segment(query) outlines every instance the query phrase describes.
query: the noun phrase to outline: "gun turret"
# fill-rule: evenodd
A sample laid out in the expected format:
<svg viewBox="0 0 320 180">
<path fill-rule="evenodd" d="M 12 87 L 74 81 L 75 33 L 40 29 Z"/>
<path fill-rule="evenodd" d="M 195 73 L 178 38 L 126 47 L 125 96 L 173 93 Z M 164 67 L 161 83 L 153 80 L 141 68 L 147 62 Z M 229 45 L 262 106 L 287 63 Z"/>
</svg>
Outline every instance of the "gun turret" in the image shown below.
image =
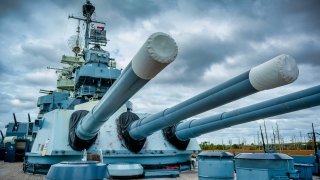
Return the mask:
<svg viewBox="0 0 320 180">
<path fill-rule="evenodd" d="M 64 65 L 59 69 L 55 69 L 58 74 L 56 91 L 40 90 L 44 95 L 38 98 L 39 113 L 35 122 L 19 123 L 15 131 L 13 121 L 7 125 L 6 140 L 31 141 L 32 147 L 30 152 L 25 148 L 27 152 L 24 161 L 24 171 L 31 173 L 46 173 L 52 164 L 48 177 L 61 179 L 69 179 L 62 175 L 68 165 L 68 175 L 75 174 L 70 179 L 74 179 L 79 176 L 79 171 L 85 172 L 81 177 L 89 179 L 100 179 L 107 178 L 105 170 L 110 178 L 128 178 L 162 176 L 178 176 L 180 171 L 191 169 L 191 156 L 200 152 L 201 148 L 193 137 L 219 129 L 254 119 L 291 111 L 315 105 L 312 99 L 304 100 L 305 95 L 298 99 L 304 102 L 296 107 L 293 99 L 282 105 L 270 105 L 270 110 L 265 112 L 269 107 L 258 109 L 247 111 L 243 110 L 217 115 L 216 119 L 204 119 L 189 121 L 191 117 L 228 103 L 261 91 L 289 84 L 297 79 L 299 72 L 294 59 L 287 55 L 280 55 L 231 79 L 196 96 L 191 95 L 189 99 L 170 108 L 151 115 L 143 111 L 135 114 L 132 104 L 129 100 L 133 96 L 171 62 L 175 60 L 178 50 L 176 43 L 171 37 L 163 33 L 156 33 L 150 36 L 137 53 L 129 64 L 123 70 L 117 67 L 115 59 L 111 58 L 111 53 L 103 49 L 107 42 L 105 22 L 94 19 L 95 6 L 86 0 L 82 10 L 82 17 L 69 16 L 69 18 L 76 19 L 78 24 L 75 35 L 68 39 L 68 44 L 72 49 L 74 56 L 63 56 L 60 62 Z M 78 159 L 89 160 L 98 160 L 105 163 L 92 164 L 92 162 L 70 162 Z M 139 109 L 146 105 L 141 102 L 136 102 Z M 101 164 L 102 171 L 96 169 Z M 289 105 L 289 110 L 284 107 Z"/>
<path fill-rule="evenodd" d="M 165 133 L 168 141 L 179 149 L 184 150 L 187 146 L 190 138 L 192 138 L 214 131 L 230 127 L 236 125 L 260 119 L 265 118 L 300 110 L 320 105 L 320 85 L 314 87 L 290 94 L 246 107 L 208 117 L 202 119 L 194 120 L 187 121 L 176 125 L 166 129 Z"/>
<path fill-rule="evenodd" d="M 291 83 L 297 79 L 299 72 L 294 59 L 287 55 L 280 55 L 230 80 L 185 101 L 173 107 L 139 120 L 133 122 L 128 129 L 125 136 L 130 136 L 130 138 L 124 138 L 127 148 L 134 152 L 139 152 L 143 146 L 145 139 L 154 132 L 173 125 L 183 120 L 206 111 L 260 91 L 277 87 Z M 133 146 L 133 148 L 129 148 Z"/>
<path fill-rule="evenodd" d="M 125 69 L 120 76 L 103 97 L 100 101 L 88 114 L 84 113 L 81 113 L 83 118 L 76 120 L 76 122 L 70 122 L 69 143 L 74 150 L 80 150 L 87 149 L 95 141 L 98 132 L 100 128 L 109 118 L 113 114 L 150 80 L 154 77 L 164 68 L 176 58 L 178 50 L 175 42 L 169 35 L 162 33 L 155 33 L 150 36 L 138 52 L 134 57 L 129 65 Z M 72 115 L 71 117 L 77 115 Z"/>
</svg>

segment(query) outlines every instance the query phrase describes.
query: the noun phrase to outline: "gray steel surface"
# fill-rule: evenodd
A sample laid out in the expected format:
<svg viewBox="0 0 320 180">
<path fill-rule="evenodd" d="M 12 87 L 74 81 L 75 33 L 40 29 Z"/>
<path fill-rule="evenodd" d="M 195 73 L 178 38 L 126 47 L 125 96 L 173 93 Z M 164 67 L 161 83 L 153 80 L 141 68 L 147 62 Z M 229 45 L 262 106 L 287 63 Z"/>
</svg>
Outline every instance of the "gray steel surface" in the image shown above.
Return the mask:
<svg viewBox="0 0 320 180">
<path fill-rule="evenodd" d="M 283 114 L 320 105 L 320 85 L 314 87 L 280 97 L 256 104 L 242 108 L 212 116 L 201 119 L 184 122 L 178 125 L 176 129 L 176 135 L 179 139 L 184 140 L 196 137 L 206 133 L 225 128 L 235 125 L 249 122 L 251 121 Z"/>
<path fill-rule="evenodd" d="M 130 130 L 130 134 L 133 139 L 139 140 L 149 136 L 156 131 L 177 123 L 182 120 L 222 105 L 257 92 L 258 91 L 251 86 L 249 79 L 249 71 L 215 87 L 204 92 L 168 109 L 152 115 L 148 117 L 135 122 L 131 125 Z"/>
</svg>

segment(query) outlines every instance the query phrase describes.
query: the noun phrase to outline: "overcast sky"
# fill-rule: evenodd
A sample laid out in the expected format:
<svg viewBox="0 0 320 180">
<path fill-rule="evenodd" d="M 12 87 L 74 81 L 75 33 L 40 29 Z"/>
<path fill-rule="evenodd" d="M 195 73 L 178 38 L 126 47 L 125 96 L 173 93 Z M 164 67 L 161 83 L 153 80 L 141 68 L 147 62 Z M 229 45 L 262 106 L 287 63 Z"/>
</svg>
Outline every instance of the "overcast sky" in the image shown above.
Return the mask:
<svg viewBox="0 0 320 180">
<path fill-rule="evenodd" d="M 108 44 L 105 48 L 117 60 L 118 67 L 124 68 L 141 46 L 150 34 L 160 31 L 170 34 L 177 42 L 179 49 L 178 58 L 132 98 L 135 112 L 155 113 L 161 110 L 172 106 L 248 70 L 253 67 L 280 54 L 288 54 L 295 58 L 300 72 L 299 78 L 292 84 L 272 90 L 259 93 L 196 116 L 199 118 L 228 111 L 304 89 L 320 84 L 320 1 L 314 0 L 303 1 L 295 0 L 270 1 L 250 0 L 239 1 L 179 0 L 91 0 L 96 7 L 95 19 L 106 21 Z M 63 67 L 59 64 L 62 54 L 72 55 L 67 42 L 69 37 L 75 34 L 76 21 L 67 18 L 69 14 L 81 15 L 81 8 L 84 1 L 76 0 L 27 1 L 23 0 L 1 0 L 0 16 L 0 127 L 3 131 L 5 124 L 12 120 L 12 112 L 16 113 L 19 121 L 27 121 L 27 113 L 31 113 L 32 119 L 36 118 L 38 111 L 36 104 L 40 89 L 54 90 L 57 76 L 53 70 L 47 70 L 46 66 Z M 268 135 L 272 135 L 272 128 L 278 123 L 281 135 L 288 141 L 294 136 L 300 140 L 300 131 L 304 139 L 311 130 L 311 122 L 315 123 L 317 131 L 320 132 L 320 107 L 315 107 L 310 109 L 266 119 Z M 240 125 L 201 136 L 197 140 L 227 144 L 230 139 L 235 143 L 244 139 L 248 142 L 253 142 L 263 120 Z"/>
</svg>

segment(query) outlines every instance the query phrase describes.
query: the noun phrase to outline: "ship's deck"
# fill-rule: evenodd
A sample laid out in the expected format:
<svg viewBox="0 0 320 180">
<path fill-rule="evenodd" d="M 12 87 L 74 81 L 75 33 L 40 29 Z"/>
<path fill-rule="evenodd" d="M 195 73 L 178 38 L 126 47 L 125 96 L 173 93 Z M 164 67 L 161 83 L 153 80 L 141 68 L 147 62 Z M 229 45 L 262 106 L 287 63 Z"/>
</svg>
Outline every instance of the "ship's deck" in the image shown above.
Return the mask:
<svg viewBox="0 0 320 180">
<path fill-rule="evenodd" d="M 0 179 L 3 180 L 41 180 L 45 179 L 45 175 L 41 175 L 35 174 L 36 175 L 24 173 L 22 170 L 22 162 L 8 163 L 1 161 L 0 162 Z M 176 179 L 191 180 L 198 179 L 197 176 L 197 171 L 188 171 L 180 174 L 180 177 L 174 178 L 149 178 L 147 179 L 153 180 L 157 180 Z"/>
<path fill-rule="evenodd" d="M 23 173 L 22 168 L 22 164 L 21 162 L 11 163 L 6 163 L 2 161 L 0 161 L 0 179 L 5 180 L 41 180 L 45 179 L 45 175 L 39 175 L 35 174 L 35 175 Z M 196 170 L 191 170 L 193 171 L 187 171 L 180 174 L 180 177 L 174 178 L 150 178 L 152 179 L 147 178 L 150 180 L 169 180 L 176 179 L 191 180 L 198 179 L 197 175 L 198 175 Z M 313 180 L 320 180 L 320 178 L 319 176 L 315 177 L 314 175 Z"/>
</svg>

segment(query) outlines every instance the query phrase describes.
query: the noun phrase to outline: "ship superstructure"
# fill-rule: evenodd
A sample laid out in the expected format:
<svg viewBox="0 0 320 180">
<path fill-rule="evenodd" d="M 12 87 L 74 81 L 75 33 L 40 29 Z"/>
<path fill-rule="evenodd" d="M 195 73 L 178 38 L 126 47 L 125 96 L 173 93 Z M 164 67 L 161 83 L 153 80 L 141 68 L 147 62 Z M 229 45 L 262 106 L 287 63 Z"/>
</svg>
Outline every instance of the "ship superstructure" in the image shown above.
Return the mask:
<svg viewBox="0 0 320 180">
<path fill-rule="evenodd" d="M 121 71 L 120 69 L 116 68 L 116 63 L 115 59 L 110 57 L 110 53 L 102 48 L 102 46 L 106 46 L 107 42 L 106 34 L 105 23 L 100 21 L 94 20 L 92 18 L 95 8 L 88 0 L 83 6 L 83 17 L 79 17 L 71 15 L 69 18 L 78 20 L 78 26 L 76 32 L 77 34 L 71 37 L 68 42 L 74 55 L 72 56 L 63 55 L 60 62 L 66 66 L 62 68 L 56 68 L 48 67 L 48 69 L 55 69 L 58 75 L 57 84 L 57 90 L 52 91 L 44 90 L 40 90 L 41 93 L 44 93 L 48 95 L 39 97 L 37 104 L 40 110 L 39 113 L 39 118 L 43 117 L 43 114 L 51 111 L 55 109 L 74 109 L 75 105 L 87 102 L 91 99 L 101 99 L 102 97 L 120 75 Z M 85 23 L 84 36 L 84 45 L 82 48 L 82 37 L 80 37 L 80 23 Z"/>
</svg>

